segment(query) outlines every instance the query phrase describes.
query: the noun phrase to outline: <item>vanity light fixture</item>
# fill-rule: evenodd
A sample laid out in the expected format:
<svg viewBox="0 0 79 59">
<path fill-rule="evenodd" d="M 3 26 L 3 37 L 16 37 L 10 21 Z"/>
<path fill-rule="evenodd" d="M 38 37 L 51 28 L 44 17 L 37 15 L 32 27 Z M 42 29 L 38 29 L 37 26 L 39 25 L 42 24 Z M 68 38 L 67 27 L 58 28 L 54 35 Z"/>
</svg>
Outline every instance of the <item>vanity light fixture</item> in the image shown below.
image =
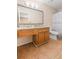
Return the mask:
<svg viewBox="0 0 79 59">
<path fill-rule="evenodd" d="M 30 3 L 28 1 L 26 4 L 27 7 L 30 7 Z"/>
<path fill-rule="evenodd" d="M 28 1 L 27 3 L 26 1 L 26 6 L 32 8 L 38 9 L 38 4 L 36 2 L 32 2 Z"/>
</svg>

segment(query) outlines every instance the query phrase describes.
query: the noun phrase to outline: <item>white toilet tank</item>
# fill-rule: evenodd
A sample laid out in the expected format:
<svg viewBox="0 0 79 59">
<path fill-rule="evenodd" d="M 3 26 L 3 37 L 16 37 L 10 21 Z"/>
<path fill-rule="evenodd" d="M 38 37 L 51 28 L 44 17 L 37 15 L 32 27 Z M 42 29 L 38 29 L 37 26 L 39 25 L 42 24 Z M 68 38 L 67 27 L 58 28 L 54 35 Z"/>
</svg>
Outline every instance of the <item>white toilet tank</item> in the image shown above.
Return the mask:
<svg viewBox="0 0 79 59">
<path fill-rule="evenodd" d="M 57 40 L 57 38 L 58 32 L 54 31 L 50 31 L 50 38 L 56 40 Z"/>
</svg>

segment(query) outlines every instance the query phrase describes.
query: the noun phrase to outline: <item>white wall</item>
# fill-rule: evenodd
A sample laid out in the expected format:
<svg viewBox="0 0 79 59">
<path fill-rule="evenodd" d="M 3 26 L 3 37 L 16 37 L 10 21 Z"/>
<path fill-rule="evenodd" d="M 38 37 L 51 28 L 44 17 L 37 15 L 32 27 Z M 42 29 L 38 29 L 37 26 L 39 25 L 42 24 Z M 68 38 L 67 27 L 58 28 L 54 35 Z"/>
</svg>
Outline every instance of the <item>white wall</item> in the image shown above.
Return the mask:
<svg viewBox="0 0 79 59">
<path fill-rule="evenodd" d="M 62 11 L 58 12 L 53 16 L 52 23 L 52 30 L 54 30 L 61 33 L 62 31 L 62 12 L 60 12 Z"/>
</svg>

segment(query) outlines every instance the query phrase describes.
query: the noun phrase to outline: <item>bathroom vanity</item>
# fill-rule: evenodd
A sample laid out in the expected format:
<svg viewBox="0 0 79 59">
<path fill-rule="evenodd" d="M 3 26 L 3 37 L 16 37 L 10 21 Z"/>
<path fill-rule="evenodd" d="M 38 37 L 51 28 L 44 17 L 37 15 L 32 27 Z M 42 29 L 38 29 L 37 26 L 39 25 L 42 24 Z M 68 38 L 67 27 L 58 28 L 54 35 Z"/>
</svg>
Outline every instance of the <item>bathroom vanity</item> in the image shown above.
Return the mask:
<svg viewBox="0 0 79 59">
<path fill-rule="evenodd" d="M 43 23 L 44 19 L 44 12 L 42 10 L 38 10 L 33 8 L 27 7 L 23 5 L 18 4 L 17 7 L 18 5 L 18 10 L 17 8 L 18 13 L 17 20 L 17 24 L 20 29 L 17 30 L 17 37 L 20 38 L 26 38 L 28 36 L 32 36 L 33 41 L 32 41 L 35 46 L 37 47 L 47 42 L 49 38 L 49 27 L 42 27 L 44 22 Z M 22 24 L 22 27 L 26 27 L 27 28 L 21 28 L 21 26 Z M 31 28 L 28 28 L 30 25 L 32 25 L 31 27 Z M 35 27 L 32 28 L 32 26 L 33 26 Z M 39 26 L 42 25 L 41 27 Z M 38 27 L 38 28 L 37 29 L 37 27 Z M 27 27 L 27 26 L 28 26 L 28 27 Z"/>
<path fill-rule="evenodd" d="M 17 36 L 18 38 L 22 38 L 28 36 L 32 36 L 33 37 L 32 40 L 33 38 L 33 43 L 35 47 L 37 47 L 43 44 L 48 42 L 49 38 L 49 27 L 46 27 L 42 28 L 35 28 L 25 29 L 21 29 L 17 30 Z"/>
</svg>

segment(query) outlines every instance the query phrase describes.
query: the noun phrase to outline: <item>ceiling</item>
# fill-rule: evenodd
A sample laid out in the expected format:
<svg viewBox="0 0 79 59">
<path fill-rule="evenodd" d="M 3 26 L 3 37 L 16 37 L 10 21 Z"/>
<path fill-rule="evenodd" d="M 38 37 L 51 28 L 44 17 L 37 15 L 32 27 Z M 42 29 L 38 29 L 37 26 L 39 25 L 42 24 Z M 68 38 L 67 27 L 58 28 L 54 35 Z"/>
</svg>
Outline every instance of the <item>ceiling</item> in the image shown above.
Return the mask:
<svg viewBox="0 0 79 59">
<path fill-rule="evenodd" d="M 54 8 L 56 11 L 59 11 L 62 10 L 62 0 L 36 0 L 36 1 L 40 1 L 40 2 L 44 3 Z M 27 1 L 27 0 L 24 0 L 24 1 Z M 20 2 L 21 0 L 19 0 Z M 30 1 L 28 0 L 28 1 Z"/>
<path fill-rule="evenodd" d="M 40 1 L 47 4 L 48 5 L 56 9 L 57 10 L 61 10 L 62 8 L 62 0 L 38 0 Z"/>
</svg>

